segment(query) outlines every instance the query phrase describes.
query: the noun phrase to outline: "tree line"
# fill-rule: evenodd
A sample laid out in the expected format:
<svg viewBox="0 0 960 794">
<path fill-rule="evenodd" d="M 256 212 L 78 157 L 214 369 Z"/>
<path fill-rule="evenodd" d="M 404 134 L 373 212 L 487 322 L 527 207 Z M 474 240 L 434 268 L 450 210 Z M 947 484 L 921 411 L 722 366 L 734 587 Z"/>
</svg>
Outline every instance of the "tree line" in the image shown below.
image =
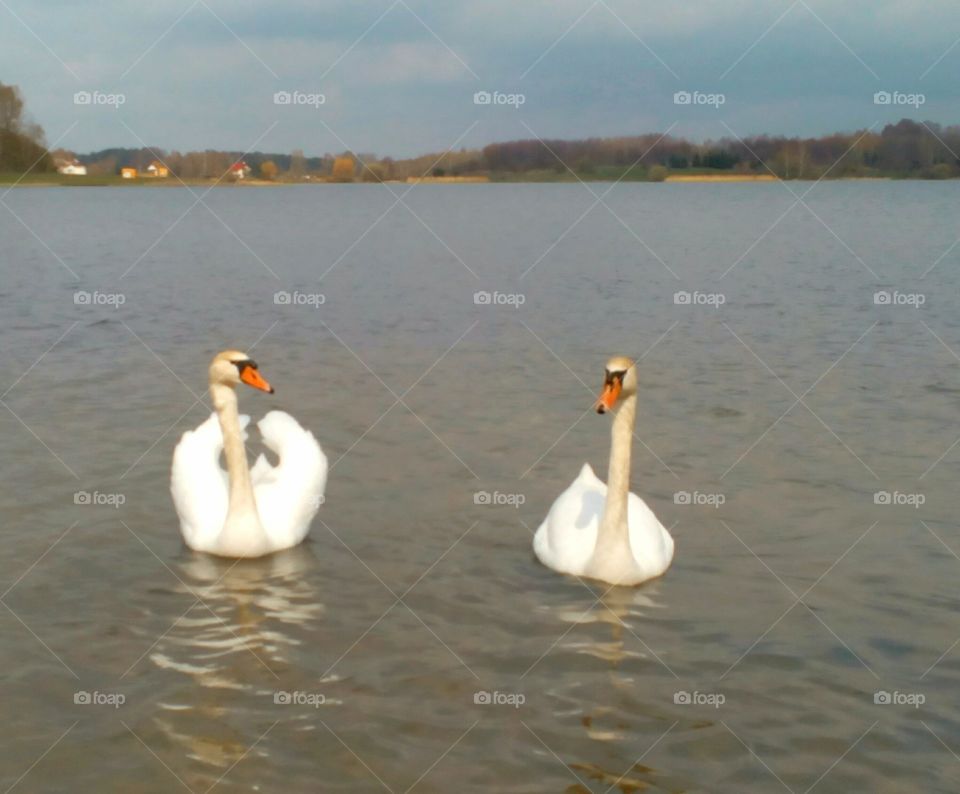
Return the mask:
<svg viewBox="0 0 960 794">
<path fill-rule="evenodd" d="M 115 173 L 126 165 L 142 169 L 154 159 L 161 159 L 180 178 L 218 178 L 238 159 L 244 159 L 259 176 L 296 181 L 309 177 L 334 181 L 381 181 L 433 176 L 489 176 L 493 178 L 575 178 L 603 177 L 659 180 L 671 173 L 723 172 L 753 174 L 773 174 L 783 179 L 878 177 L 942 179 L 960 176 L 960 127 L 904 119 L 877 132 L 868 130 L 806 138 L 762 135 L 740 139 L 729 137 L 700 143 L 658 134 L 576 140 L 521 140 L 491 144 L 481 149 L 468 149 L 404 159 L 346 152 L 306 158 L 300 150 L 291 154 L 209 151 L 181 153 L 152 149 L 109 149 L 78 157 L 95 173 Z"/>
<path fill-rule="evenodd" d="M 639 178 L 672 171 L 723 171 L 757 174 L 774 174 L 783 179 L 806 179 L 884 176 L 894 177 L 947 178 L 960 176 L 960 127 L 904 119 L 877 132 L 866 130 L 809 138 L 760 135 L 741 139 L 728 137 L 699 144 L 675 137 L 651 134 L 639 136 L 568 141 L 525 140 L 492 144 L 482 150 L 483 167 L 492 172 L 520 173 L 542 171 L 592 173 L 602 168 L 618 168 Z"/>
<path fill-rule="evenodd" d="M 249 165 L 254 175 L 271 180 L 302 181 L 310 179 L 340 182 L 402 180 L 427 176 L 439 177 L 478 176 L 509 179 L 621 178 L 659 180 L 674 172 L 726 172 L 750 174 L 772 174 L 784 179 L 875 177 L 946 179 L 960 176 L 960 127 L 904 119 L 877 132 L 872 129 L 807 138 L 763 135 L 740 138 L 729 137 L 698 143 L 674 136 L 656 134 L 575 140 L 549 140 L 531 139 L 490 144 L 482 149 L 465 149 L 404 159 L 349 152 L 308 157 L 299 149 L 288 154 L 210 150 L 182 152 L 151 148 L 113 148 L 80 155 L 65 150 L 47 151 L 42 128 L 27 117 L 18 87 L 0 83 L 0 172 L 53 171 L 60 160 L 79 159 L 92 175 L 114 175 L 127 166 L 142 172 L 157 159 L 180 179 L 221 179 L 239 159 Z"/>
</svg>

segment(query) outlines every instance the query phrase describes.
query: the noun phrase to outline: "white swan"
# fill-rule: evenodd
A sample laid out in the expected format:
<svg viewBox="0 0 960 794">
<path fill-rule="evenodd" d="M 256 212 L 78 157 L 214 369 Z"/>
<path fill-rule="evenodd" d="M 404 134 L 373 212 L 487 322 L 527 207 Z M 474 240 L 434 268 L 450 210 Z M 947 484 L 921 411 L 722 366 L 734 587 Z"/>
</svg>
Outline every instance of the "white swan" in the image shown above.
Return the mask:
<svg viewBox="0 0 960 794">
<path fill-rule="evenodd" d="M 607 363 L 604 388 L 596 405 L 598 414 L 616 408 L 612 429 L 612 442 L 607 486 L 597 478 L 589 464 L 584 465 L 578 477 L 556 500 L 534 536 L 533 546 L 535 554 L 544 565 L 554 570 L 620 585 L 636 585 L 664 573 L 672 561 L 674 546 L 672 537 L 641 498 L 629 491 L 630 463 L 633 430 L 636 416 L 637 380 L 635 363 L 628 358 L 614 357 Z"/>
<path fill-rule="evenodd" d="M 280 411 L 270 411 L 258 424 L 265 445 L 280 457 L 277 467 L 271 466 L 263 455 L 248 469 L 244 440 L 248 416 L 239 416 L 235 388 L 241 382 L 271 394 L 275 391 L 260 374 L 256 363 L 240 351 L 224 351 L 215 356 L 209 368 L 210 393 L 215 412 L 195 430 L 185 432 L 174 452 L 171 475 L 171 490 L 186 545 L 195 550 L 228 557 L 257 557 L 297 545 L 303 540 L 323 498 L 327 474 L 327 459 L 313 435 L 302 428 L 292 416 Z M 228 470 L 224 471 L 218 462 L 222 450 Z"/>
</svg>

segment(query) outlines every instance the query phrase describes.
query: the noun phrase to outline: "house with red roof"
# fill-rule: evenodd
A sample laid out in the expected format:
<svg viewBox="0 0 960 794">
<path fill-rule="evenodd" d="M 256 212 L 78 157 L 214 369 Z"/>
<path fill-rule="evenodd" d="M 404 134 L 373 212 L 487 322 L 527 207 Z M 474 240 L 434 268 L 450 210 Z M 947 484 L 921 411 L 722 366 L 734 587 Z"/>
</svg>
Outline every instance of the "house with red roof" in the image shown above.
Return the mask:
<svg viewBox="0 0 960 794">
<path fill-rule="evenodd" d="M 241 160 L 234 163 L 229 167 L 228 175 L 235 179 L 244 179 L 249 176 L 252 170 L 250 166 Z"/>
</svg>

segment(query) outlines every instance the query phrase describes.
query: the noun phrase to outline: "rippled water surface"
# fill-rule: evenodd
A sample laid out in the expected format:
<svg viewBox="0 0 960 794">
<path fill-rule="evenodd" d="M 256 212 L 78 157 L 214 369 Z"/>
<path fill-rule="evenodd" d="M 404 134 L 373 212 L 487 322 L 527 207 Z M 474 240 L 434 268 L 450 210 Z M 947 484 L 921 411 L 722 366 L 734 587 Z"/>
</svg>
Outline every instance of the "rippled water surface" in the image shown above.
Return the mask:
<svg viewBox="0 0 960 794">
<path fill-rule="evenodd" d="M 791 183 L 802 202 L 781 185 L 618 185 L 599 203 L 582 185 L 436 186 L 391 186 L 248 189 L 15 189 L 0 208 L 0 296 L 2 586 L 0 787 L 39 792 L 302 791 L 532 792 L 957 791 L 960 781 L 957 477 L 960 472 L 960 337 L 955 183 Z M 206 418 L 206 363 L 224 346 L 249 349 L 278 393 L 241 392 L 241 407 L 257 417 L 274 406 L 290 411 L 318 436 L 332 464 L 326 498 L 307 545 L 272 558 L 234 563 L 193 554 L 182 546 L 167 484 L 172 450 L 181 433 Z M 641 396 L 632 482 L 676 538 L 677 556 L 665 578 L 636 589 L 607 588 L 550 573 L 533 559 L 530 535 L 585 460 L 605 472 L 610 420 L 588 411 L 608 355 L 640 355 Z"/>
</svg>

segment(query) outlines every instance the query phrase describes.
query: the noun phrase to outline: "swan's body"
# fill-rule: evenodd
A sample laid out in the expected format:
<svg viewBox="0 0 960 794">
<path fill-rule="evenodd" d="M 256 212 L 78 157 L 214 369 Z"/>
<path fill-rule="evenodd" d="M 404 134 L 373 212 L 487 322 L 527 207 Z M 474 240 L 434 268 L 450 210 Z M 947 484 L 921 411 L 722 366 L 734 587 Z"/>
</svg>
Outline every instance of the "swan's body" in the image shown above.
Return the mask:
<svg viewBox="0 0 960 794">
<path fill-rule="evenodd" d="M 674 540 L 642 499 L 629 491 L 631 444 L 636 412 L 636 377 L 633 362 L 615 357 L 608 365 L 605 388 L 598 404 L 600 414 L 618 405 L 613 425 L 608 486 L 598 479 L 589 465 L 585 463 L 578 477 L 556 500 L 535 535 L 533 545 L 535 554 L 544 565 L 556 571 L 600 580 L 617 585 L 636 585 L 663 574 L 671 563 L 674 551 Z"/>
<path fill-rule="evenodd" d="M 534 550 L 541 563 L 556 571 L 621 584 L 636 584 L 661 575 L 668 568 L 673 556 L 674 544 L 672 538 L 643 500 L 635 494 L 629 493 L 628 510 L 629 548 L 623 550 L 624 571 L 614 577 L 608 565 L 600 569 L 593 565 L 598 533 L 608 493 L 607 487 L 595 474 L 589 464 L 585 463 L 577 479 L 556 499 L 534 538 Z"/>
<path fill-rule="evenodd" d="M 271 410 L 258 424 L 265 446 L 279 456 L 278 466 L 272 466 L 262 454 L 249 469 L 244 446 L 244 430 L 250 418 L 238 414 L 234 385 L 240 381 L 273 392 L 256 372 L 256 365 L 239 352 L 220 353 L 211 366 L 211 394 L 216 412 L 195 430 L 187 431 L 175 449 L 171 474 L 171 489 L 185 543 L 194 550 L 230 557 L 257 557 L 295 546 L 302 542 L 323 499 L 327 473 L 327 460 L 314 436 L 288 414 Z M 218 462 L 222 451 L 228 469 L 224 470 Z"/>
</svg>

